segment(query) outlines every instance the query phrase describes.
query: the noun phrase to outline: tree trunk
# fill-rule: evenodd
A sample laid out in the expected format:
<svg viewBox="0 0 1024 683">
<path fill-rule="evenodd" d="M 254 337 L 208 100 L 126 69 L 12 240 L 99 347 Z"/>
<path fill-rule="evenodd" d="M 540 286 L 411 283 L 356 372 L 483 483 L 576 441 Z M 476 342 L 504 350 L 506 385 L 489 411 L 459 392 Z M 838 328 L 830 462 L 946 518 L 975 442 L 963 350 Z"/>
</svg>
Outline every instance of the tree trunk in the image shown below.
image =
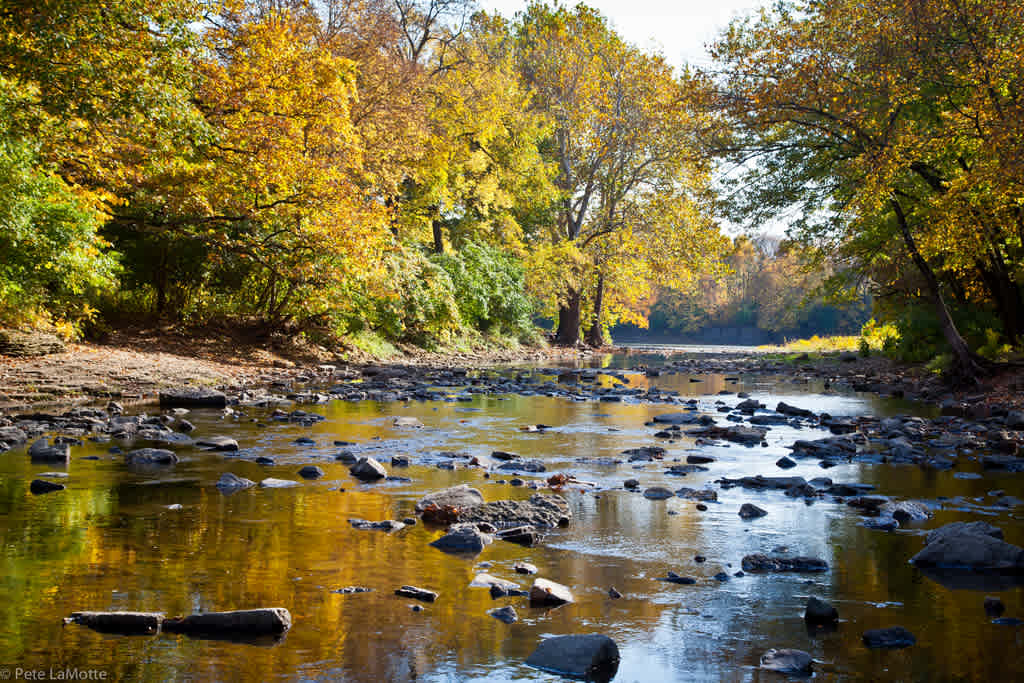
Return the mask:
<svg viewBox="0 0 1024 683">
<path fill-rule="evenodd" d="M 559 304 L 559 314 L 558 325 L 555 339 L 555 343 L 562 346 L 574 346 L 578 344 L 581 318 L 581 293 L 570 288 L 567 293 L 566 301 Z"/>
<path fill-rule="evenodd" d="M 445 250 L 443 238 L 443 226 L 441 222 L 438 218 L 432 219 L 433 245 L 433 251 L 437 254 L 443 254 Z"/>
<path fill-rule="evenodd" d="M 604 346 L 605 342 L 601 320 L 603 312 L 604 289 L 605 285 L 602 273 L 598 277 L 592 321 L 586 337 L 587 344 L 594 347 L 600 347 Z"/>
<path fill-rule="evenodd" d="M 927 289 L 939 319 L 943 334 L 954 355 L 954 367 L 952 371 L 952 379 L 958 383 L 977 384 L 982 376 L 987 374 L 987 361 L 972 352 L 959 332 L 942 296 L 936 275 L 919 251 L 909 228 L 905 215 L 899 201 L 891 200 L 902 236 L 914 262 L 924 277 Z"/>
</svg>

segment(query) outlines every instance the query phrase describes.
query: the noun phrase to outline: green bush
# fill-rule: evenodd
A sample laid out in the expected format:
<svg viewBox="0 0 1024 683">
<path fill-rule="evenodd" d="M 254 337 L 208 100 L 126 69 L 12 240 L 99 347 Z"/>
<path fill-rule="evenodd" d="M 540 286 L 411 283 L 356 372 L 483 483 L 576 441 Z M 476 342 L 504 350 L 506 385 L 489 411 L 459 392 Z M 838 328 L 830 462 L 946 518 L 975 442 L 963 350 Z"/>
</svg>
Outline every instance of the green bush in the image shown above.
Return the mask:
<svg viewBox="0 0 1024 683">
<path fill-rule="evenodd" d="M 0 78 L 0 256 L 0 324 L 16 326 L 56 323 L 70 333 L 76 333 L 80 324 L 94 313 L 93 305 L 101 292 L 114 286 L 119 263 L 97 233 L 104 218 L 94 207 L 40 160 L 36 143 L 12 130 L 9 115 L 18 102 L 17 93 L 8 81 Z"/>
<path fill-rule="evenodd" d="M 430 259 L 445 271 L 453 284 L 455 298 L 462 322 L 482 332 L 493 334 L 505 334 L 524 340 L 532 335 L 533 326 L 531 318 L 533 307 L 525 292 L 523 266 L 512 256 L 495 247 L 468 242 L 462 245 L 458 252 L 435 255 Z"/>
</svg>

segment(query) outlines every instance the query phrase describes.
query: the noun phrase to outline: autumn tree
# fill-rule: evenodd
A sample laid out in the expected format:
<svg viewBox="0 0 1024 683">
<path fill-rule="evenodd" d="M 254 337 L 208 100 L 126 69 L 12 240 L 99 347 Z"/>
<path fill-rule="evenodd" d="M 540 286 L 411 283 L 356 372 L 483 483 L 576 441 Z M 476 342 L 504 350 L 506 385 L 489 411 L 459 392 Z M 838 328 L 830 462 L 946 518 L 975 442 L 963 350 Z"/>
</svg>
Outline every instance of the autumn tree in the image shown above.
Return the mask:
<svg viewBox="0 0 1024 683">
<path fill-rule="evenodd" d="M 618 314 L 641 310 L 652 274 L 683 271 L 691 264 L 683 252 L 701 256 L 714 254 L 717 231 L 701 212 L 693 210 L 707 184 L 708 170 L 697 151 L 692 90 L 698 82 L 679 79 L 661 57 L 648 55 L 624 42 L 597 12 L 581 4 L 573 9 L 533 4 L 518 19 L 517 63 L 523 79 L 535 93 L 533 105 L 549 119 L 552 131 L 546 149 L 558 171 L 555 182 L 559 192 L 555 220 L 531 234 L 539 291 L 556 301 L 558 321 L 556 341 L 571 346 L 579 341 L 585 300 L 593 304 L 589 341 L 600 344 L 609 318 L 606 302 L 619 301 Z M 659 213 L 653 209 L 673 202 L 685 208 Z M 692 249 L 677 246 L 686 241 Z"/>
<path fill-rule="evenodd" d="M 970 379 L 984 372 L 984 362 L 973 353 L 959 331 L 947 304 L 949 292 L 959 290 L 999 310 L 1007 336 L 1020 337 L 1021 237 L 1018 210 L 1021 185 L 1020 58 L 1022 5 L 1018 2 L 890 0 L 843 2 L 784 2 L 752 21 L 734 24 L 715 47 L 722 107 L 730 113 L 736 135 L 722 146 L 737 161 L 759 160 L 747 173 L 744 214 L 755 220 L 795 204 L 804 211 L 796 230 L 804 239 L 860 258 L 865 267 L 888 258 L 893 249 L 903 249 L 920 275 L 919 288 L 930 300 L 961 375 Z"/>
</svg>

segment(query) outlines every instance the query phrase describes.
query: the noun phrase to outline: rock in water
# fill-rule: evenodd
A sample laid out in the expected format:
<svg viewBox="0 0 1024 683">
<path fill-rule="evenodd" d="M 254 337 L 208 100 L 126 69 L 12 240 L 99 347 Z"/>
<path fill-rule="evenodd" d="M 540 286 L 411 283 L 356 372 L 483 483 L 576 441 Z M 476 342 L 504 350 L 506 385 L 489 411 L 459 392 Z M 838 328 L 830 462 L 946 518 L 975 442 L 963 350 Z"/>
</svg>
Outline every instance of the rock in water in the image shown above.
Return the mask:
<svg viewBox="0 0 1024 683">
<path fill-rule="evenodd" d="M 66 487 L 64 485 L 40 479 L 36 479 L 31 482 L 29 489 L 32 494 L 38 495 L 65 490 Z"/>
<path fill-rule="evenodd" d="M 926 546 L 909 561 L 919 567 L 945 569 L 1016 571 L 1024 570 L 1024 549 L 996 538 L 992 533 L 997 532 L 1001 535 L 1001 531 L 984 523 L 972 523 L 973 525 L 954 523 L 933 531 L 927 537 Z"/>
<path fill-rule="evenodd" d="M 745 556 L 742 561 L 742 570 L 750 572 L 806 572 L 806 573 L 827 571 L 829 565 L 824 560 L 808 557 L 792 557 L 770 556 L 761 553 Z"/>
<path fill-rule="evenodd" d="M 811 624 L 830 624 L 838 621 L 838 612 L 836 608 L 829 604 L 813 596 L 809 598 L 805 611 L 804 620 Z"/>
<path fill-rule="evenodd" d="M 226 395 L 222 392 L 206 388 L 196 388 L 185 387 L 181 388 L 170 389 L 159 392 L 159 403 L 161 407 L 169 408 L 174 407 L 182 407 L 189 408 L 193 407 L 224 408 L 227 404 Z"/>
<path fill-rule="evenodd" d="M 298 471 L 298 475 L 306 479 L 317 479 L 325 476 L 324 470 L 318 467 L 313 465 L 308 465 L 303 467 Z"/>
<path fill-rule="evenodd" d="M 364 456 L 359 458 L 357 462 L 349 469 L 352 476 L 364 481 L 376 481 L 384 478 L 388 475 L 385 469 L 378 461 L 371 457 Z"/>
<path fill-rule="evenodd" d="M 494 501 L 464 508 L 459 511 L 458 518 L 459 522 L 487 522 L 500 529 L 506 529 L 519 526 L 548 527 L 568 526 L 572 514 L 566 499 L 558 494 L 534 494 L 527 501 L 515 500 Z"/>
<path fill-rule="evenodd" d="M 443 551 L 451 553 L 462 553 L 475 554 L 480 552 L 493 540 L 491 536 L 480 532 L 476 525 L 471 523 L 462 523 L 451 526 L 446 534 L 430 543 L 431 546 Z"/>
<path fill-rule="evenodd" d="M 178 458 L 174 452 L 164 449 L 144 448 L 131 451 L 125 454 L 125 460 L 127 464 L 140 466 L 155 465 L 172 465 L 178 462 Z"/>
<path fill-rule="evenodd" d="M 518 615 L 517 614 L 512 606 L 506 606 L 492 611 L 488 613 L 495 618 L 507 624 L 515 623 L 518 619 Z"/>
<path fill-rule="evenodd" d="M 673 491 L 665 487 L 657 486 L 646 488 L 643 494 L 644 497 L 650 500 L 663 500 L 674 497 L 675 495 Z"/>
<path fill-rule="evenodd" d="M 746 519 L 752 519 L 761 517 L 767 515 L 766 511 L 750 503 L 744 503 L 741 507 L 738 513 L 741 518 Z"/>
<path fill-rule="evenodd" d="M 441 508 L 448 506 L 459 509 L 484 503 L 483 494 L 477 489 L 470 487 L 467 483 L 458 486 L 452 487 L 426 495 L 415 504 L 415 511 L 420 514 L 426 508 L 432 505 Z"/>
<path fill-rule="evenodd" d="M 568 587 L 542 578 L 536 578 L 529 593 L 530 607 L 557 606 L 574 602 L 574 597 Z"/>
<path fill-rule="evenodd" d="M 292 480 L 285 480 L 274 478 L 267 478 L 260 481 L 259 486 L 262 488 L 270 488 L 275 489 L 296 487 L 300 485 L 300 483 Z"/>
<path fill-rule="evenodd" d="M 1005 606 L 1002 600 L 997 597 L 988 596 L 984 600 L 983 604 L 986 614 L 991 617 L 999 617 L 1005 612 Z"/>
<path fill-rule="evenodd" d="M 29 447 L 28 452 L 30 459 L 35 462 L 44 462 L 67 463 L 70 458 L 70 448 L 69 444 L 63 443 L 57 443 L 51 446 L 46 438 L 40 438 Z"/>
<path fill-rule="evenodd" d="M 435 592 L 413 586 L 406 585 L 394 591 L 397 596 L 406 597 L 432 603 L 436 600 L 439 594 Z"/>
<path fill-rule="evenodd" d="M 557 674 L 590 681 L 610 681 L 617 671 L 619 662 L 619 651 L 614 641 L 609 637 L 599 634 L 555 636 L 542 641 L 525 662 L 529 666 Z"/>
<path fill-rule="evenodd" d="M 228 452 L 233 452 L 239 450 L 239 446 L 237 440 L 229 437 L 221 436 L 211 436 L 196 440 L 195 445 L 200 448 L 217 451 Z"/>
<path fill-rule="evenodd" d="M 870 630 L 863 633 L 862 639 L 866 647 L 871 648 L 885 648 L 894 649 L 910 647 L 916 643 L 916 637 L 908 630 L 900 626 Z"/>
<path fill-rule="evenodd" d="M 163 620 L 164 615 L 160 613 L 128 612 L 100 612 L 85 611 L 73 613 L 64 621 L 81 625 L 98 632 L 122 635 L 148 635 L 157 633 Z"/>
<path fill-rule="evenodd" d="M 163 630 L 172 633 L 180 633 L 202 637 L 246 637 L 281 636 L 291 628 L 292 620 L 290 612 L 284 608 L 272 608 L 205 613 L 163 620 Z"/>
<path fill-rule="evenodd" d="M 771 649 L 763 654 L 760 661 L 760 668 L 792 675 L 808 675 L 812 673 L 813 658 L 806 652 L 794 649 Z"/>
<path fill-rule="evenodd" d="M 239 477 L 232 473 L 223 473 L 215 486 L 223 493 L 233 493 L 237 491 L 250 488 L 256 485 L 254 481 Z"/>
</svg>

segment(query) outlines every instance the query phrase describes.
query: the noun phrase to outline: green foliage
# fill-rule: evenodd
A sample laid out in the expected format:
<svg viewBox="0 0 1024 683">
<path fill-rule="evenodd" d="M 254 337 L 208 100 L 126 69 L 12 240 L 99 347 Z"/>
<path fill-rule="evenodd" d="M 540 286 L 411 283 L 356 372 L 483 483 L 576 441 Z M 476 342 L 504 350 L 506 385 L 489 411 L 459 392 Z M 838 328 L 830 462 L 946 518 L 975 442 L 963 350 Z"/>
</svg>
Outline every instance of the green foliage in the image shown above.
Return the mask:
<svg viewBox="0 0 1024 683">
<path fill-rule="evenodd" d="M 40 160 L 37 146 L 11 129 L 10 123 L 25 94 L 6 79 L 0 78 L 0 255 L 0 324 L 16 326 L 49 322 L 77 324 L 92 314 L 91 304 L 99 292 L 109 289 L 115 284 L 117 261 L 106 249 L 107 245 L 97 234 L 103 217 L 70 186 Z"/>
<path fill-rule="evenodd" d="M 470 242 L 463 245 L 459 252 L 434 255 L 431 260 L 445 271 L 451 280 L 462 322 L 483 332 L 512 335 L 521 338 L 529 335 L 533 328 L 531 315 L 534 308 L 524 291 L 524 269 L 517 259 L 494 247 Z"/>
</svg>

